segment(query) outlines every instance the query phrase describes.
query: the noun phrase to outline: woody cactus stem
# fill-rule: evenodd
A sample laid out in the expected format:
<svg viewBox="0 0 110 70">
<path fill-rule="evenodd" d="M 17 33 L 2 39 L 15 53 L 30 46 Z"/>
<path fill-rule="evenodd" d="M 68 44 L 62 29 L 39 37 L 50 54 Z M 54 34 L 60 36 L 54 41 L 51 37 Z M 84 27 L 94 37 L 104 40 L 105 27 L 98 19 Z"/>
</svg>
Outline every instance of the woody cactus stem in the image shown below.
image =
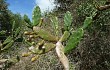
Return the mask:
<svg viewBox="0 0 110 70">
<path fill-rule="evenodd" d="M 65 70 L 69 70 L 69 63 L 68 59 L 64 53 L 64 47 L 60 41 L 59 40 L 56 44 L 56 49 L 55 47 L 56 51 L 57 55 L 58 55 L 59 59 L 64 67 Z"/>
<path fill-rule="evenodd" d="M 65 14 L 64 19 L 64 27 L 65 31 L 61 38 L 59 40 L 56 44 L 56 49 L 55 47 L 56 51 L 57 55 L 58 55 L 59 59 L 64 67 L 65 70 L 69 70 L 69 63 L 68 59 L 64 53 L 64 47 L 61 42 L 66 41 L 70 35 L 69 31 L 71 30 L 72 17 L 70 12 L 68 10 Z"/>
<path fill-rule="evenodd" d="M 56 49 L 55 47 L 56 51 L 57 55 L 58 55 L 59 59 L 64 67 L 65 70 L 69 70 L 69 63 L 68 59 L 64 53 L 64 47 L 61 42 L 66 41 L 70 35 L 71 34 L 67 31 L 65 31 L 61 38 L 59 40 L 56 44 Z"/>
</svg>

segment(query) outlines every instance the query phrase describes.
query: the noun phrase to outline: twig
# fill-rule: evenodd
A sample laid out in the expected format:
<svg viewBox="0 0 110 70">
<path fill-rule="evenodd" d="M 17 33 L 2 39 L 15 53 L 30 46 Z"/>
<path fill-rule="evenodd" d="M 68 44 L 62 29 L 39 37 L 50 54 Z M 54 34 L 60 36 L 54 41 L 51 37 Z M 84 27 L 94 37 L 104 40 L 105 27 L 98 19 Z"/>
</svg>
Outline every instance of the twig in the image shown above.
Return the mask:
<svg viewBox="0 0 110 70">
<path fill-rule="evenodd" d="M 110 4 L 106 5 L 102 6 L 96 8 L 101 11 L 102 11 L 110 8 Z"/>
</svg>

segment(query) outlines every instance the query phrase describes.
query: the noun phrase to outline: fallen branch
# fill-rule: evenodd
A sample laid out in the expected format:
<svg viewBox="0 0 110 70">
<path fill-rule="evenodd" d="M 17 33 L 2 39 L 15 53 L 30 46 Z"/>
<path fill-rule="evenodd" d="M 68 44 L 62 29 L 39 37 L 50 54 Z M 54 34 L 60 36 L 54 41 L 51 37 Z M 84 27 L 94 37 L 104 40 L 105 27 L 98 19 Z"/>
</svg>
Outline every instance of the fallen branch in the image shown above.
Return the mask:
<svg viewBox="0 0 110 70">
<path fill-rule="evenodd" d="M 102 6 L 96 8 L 101 11 L 102 11 L 110 8 L 110 4 L 106 5 Z"/>
<path fill-rule="evenodd" d="M 8 59 L 1 59 L 0 61 L 0 65 L 1 64 L 5 63 Z"/>
</svg>

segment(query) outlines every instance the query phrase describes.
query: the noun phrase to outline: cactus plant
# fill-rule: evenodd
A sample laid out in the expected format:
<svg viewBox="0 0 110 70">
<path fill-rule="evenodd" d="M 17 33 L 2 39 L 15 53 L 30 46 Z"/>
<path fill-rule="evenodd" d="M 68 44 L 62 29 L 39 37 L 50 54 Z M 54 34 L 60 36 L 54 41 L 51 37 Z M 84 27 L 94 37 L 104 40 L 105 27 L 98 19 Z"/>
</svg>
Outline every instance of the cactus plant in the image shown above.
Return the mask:
<svg viewBox="0 0 110 70">
<path fill-rule="evenodd" d="M 5 50 L 9 48 L 14 44 L 14 40 L 12 40 L 6 44 L 6 46 L 1 49 L 1 51 Z"/>
<path fill-rule="evenodd" d="M 36 6 L 33 12 L 32 25 L 33 29 L 32 32 L 26 32 L 23 34 L 28 35 L 29 35 L 29 38 L 33 40 L 29 40 L 32 41 L 37 41 L 32 39 L 39 38 L 42 40 L 40 42 L 34 43 L 34 45 L 27 41 L 27 43 L 32 47 L 29 47 L 29 49 L 31 53 L 23 55 L 26 56 L 27 56 L 34 53 L 35 54 L 37 55 L 31 59 L 31 61 L 35 61 L 38 57 L 39 55 L 44 54 L 48 52 L 54 48 L 56 48 L 56 52 L 59 58 L 65 69 L 65 70 L 69 70 L 69 63 L 67 58 L 65 54 L 63 53 L 67 53 L 69 52 L 77 46 L 77 45 L 81 40 L 84 34 L 84 29 L 85 29 L 89 26 L 92 21 L 92 17 L 96 14 L 93 14 L 93 16 L 87 17 L 84 22 L 83 26 L 73 31 L 71 30 L 72 28 L 71 24 L 72 22 L 72 17 L 70 12 L 68 11 L 65 13 L 64 18 L 64 28 L 65 30 L 61 37 L 57 37 L 59 32 L 58 29 L 59 31 L 58 19 L 57 17 L 53 17 L 52 16 L 51 21 L 53 25 L 52 26 L 54 30 L 56 35 L 55 36 L 53 35 L 52 34 L 41 27 L 42 23 L 40 8 L 37 6 Z M 62 42 L 66 43 L 66 44 L 65 48 L 62 44 Z"/>
<path fill-rule="evenodd" d="M 5 41 L 4 41 L 2 46 L 1 51 L 3 51 L 10 48 L 14 43 L 16 39 L 17 40 L 21 30 L 21 27 L 17 26 L 19 27 L 15 27 L 15 21 L 13 21 L 12 29 L 12 33 L 11 36 L 8 36 Z"/>
<path fill-rule="evenodd" d="M 75 48 L 82 38 L 84 34 L 84 29 L 88 27 L 92 21 L 92 16 L 88 17 L 87 16 L 82 27 L 77 29 L 77 30 L 73 32 L 68 41 L 64 51 L 66 53 L 71 51 L 71 50 Z"/>
<path fill-rule="evenodd" d="M 8 37 L 7 38 L 3 43 L 3 44 L 7 44 L 8 43 L 12 40 L 14 39 L 10 36 Z"/>
</svg>

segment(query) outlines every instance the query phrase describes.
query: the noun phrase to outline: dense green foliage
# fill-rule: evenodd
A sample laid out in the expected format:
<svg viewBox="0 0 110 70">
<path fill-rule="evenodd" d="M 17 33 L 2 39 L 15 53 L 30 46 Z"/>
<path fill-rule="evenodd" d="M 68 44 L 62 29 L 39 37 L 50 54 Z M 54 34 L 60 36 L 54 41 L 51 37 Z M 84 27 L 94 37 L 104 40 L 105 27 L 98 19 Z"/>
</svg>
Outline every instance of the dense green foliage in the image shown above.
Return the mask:
<svg viewBox="0 0 110 70">
<path fill-rule="evenodd" d="M 7 33 L 10 31 L 11 27 L 11 23 L 10 20 L 11 22 L 10 17 L 10 10 L 9 12 L 7 5 L 8 7 L 8 5 L 5 0 L 0 0 L 0 32 L 2 30 L 6 30 L 6 34 Z M 8 17 L 9 17 L 9 18 L 8 19 Z"/>
</svg>

